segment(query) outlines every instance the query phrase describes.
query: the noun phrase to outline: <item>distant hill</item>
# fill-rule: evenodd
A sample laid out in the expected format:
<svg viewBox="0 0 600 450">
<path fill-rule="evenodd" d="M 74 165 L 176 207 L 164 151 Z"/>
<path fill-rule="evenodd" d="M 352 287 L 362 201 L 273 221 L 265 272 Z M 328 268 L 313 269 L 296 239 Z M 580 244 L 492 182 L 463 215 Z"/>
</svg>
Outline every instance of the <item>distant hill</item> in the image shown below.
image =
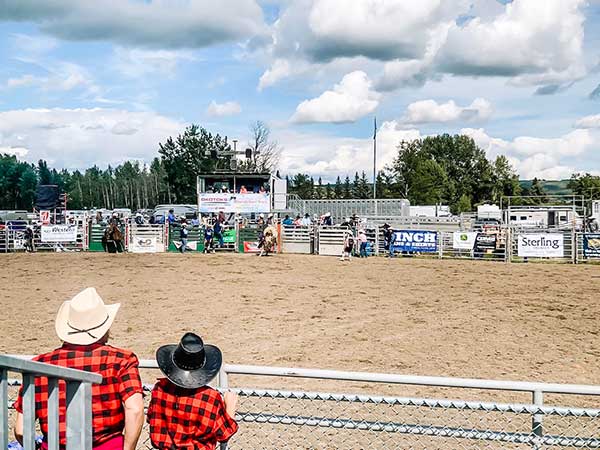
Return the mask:
<svg viewBox="0 0 600 450">
<path fill-rule="evenodd" d="M 559 180 L 557 181 L 541 181 L 543 187 L 548 194 L 553 195 L 573 195 L 572 191 L 567 186 L 570 180 Z M 522 189 L 526 189 L 530 188 L 532 184 L 532 180 L 520 180 L 520 185 Z"/>
</svg>

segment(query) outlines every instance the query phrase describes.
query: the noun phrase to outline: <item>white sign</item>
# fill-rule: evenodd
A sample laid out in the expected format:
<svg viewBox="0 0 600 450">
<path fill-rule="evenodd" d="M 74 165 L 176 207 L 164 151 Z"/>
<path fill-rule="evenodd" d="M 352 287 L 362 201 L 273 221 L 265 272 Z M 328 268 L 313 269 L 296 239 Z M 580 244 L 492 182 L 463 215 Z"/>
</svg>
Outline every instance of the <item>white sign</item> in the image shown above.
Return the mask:
<svg viewBox="0 0 600 450">
<path fill-rule="evenodd" d="M 477 236 L 477 232 L 453 232 L 453 249 L 462 250 L 473 250 Z"/>
<path fill-rule="evenodd" d="M 134 235 L 129 245 L 128 250 L 133 253 L 155 253 L 165 251 L 158 244 L 156 237 L 140 236 Z"/>
<path fill-rule="evenodd" d="M 42 225 L 49 225 L 50 223 L 50 211 L 46 210 L 42 210 L 41 212 L 40 210 L 40 221 Z"/>
<path fill-rule="evenodd" d="M 522 234 L 518 236 L 518 257 L 536 257 L 559 258 L 564 258 L 564 235 L 557 233 L 538 233 L 536 234 Z"/>
<path fill-rule="evenodd" d="M 51 226 L 41 226 L 41 242 L 77 242 L 77 232 L 78 230 L 76 225 L 55 225 Z"/>
<path fill-rule="evenodd" d="M 228 194 L 218 193 L 214 194 L 208 193 L 199 194 L 199 211 L 202 213 L 216 213 L 222 211 L 228 213 L 264 213 L 270 211 L 270 198 L 269 194 Z"/>
</svg>

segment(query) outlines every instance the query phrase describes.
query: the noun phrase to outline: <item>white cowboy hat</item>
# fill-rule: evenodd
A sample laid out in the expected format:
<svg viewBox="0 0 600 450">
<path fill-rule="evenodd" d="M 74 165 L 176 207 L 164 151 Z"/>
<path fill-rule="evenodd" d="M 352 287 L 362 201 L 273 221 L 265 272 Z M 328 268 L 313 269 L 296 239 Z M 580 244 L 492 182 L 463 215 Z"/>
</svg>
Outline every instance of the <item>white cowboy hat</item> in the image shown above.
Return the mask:
<svg viewBox="0 0 600 450">
<path fill-rule="evenodd" d="M 55 327 L 58 337 L 63 341 L 71 344 L 80 345 L 89 345 L 94 343 L 101 339 L 109 330 L 120 307 L 120 304 L 105 305 L 95 288 L 87 288 L 78 294 L 69 301 L 65 301 L 61 306 L 56 317 Z"/>
</svg>

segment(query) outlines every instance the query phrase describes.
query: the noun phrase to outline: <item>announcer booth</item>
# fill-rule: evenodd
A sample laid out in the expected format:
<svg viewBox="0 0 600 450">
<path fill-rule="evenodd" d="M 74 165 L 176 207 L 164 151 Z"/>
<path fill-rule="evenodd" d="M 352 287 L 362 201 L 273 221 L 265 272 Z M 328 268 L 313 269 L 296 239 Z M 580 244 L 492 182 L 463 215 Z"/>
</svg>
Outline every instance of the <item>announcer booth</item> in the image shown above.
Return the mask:
<svg viewBox="0 0 600 450">
<path fill-rule="evenodd" d="M 235 223 L 235 250 L 244 253 L 254 253 L 258 251 L 258 242 L 259 230 L 255 220 L 259 214 L 267 214 L 278 211 L 285 211 L 287 207 L 287 182 L 269 173 L 232 171 L 228 172 L 207 173 L 198 175 L 197 181 L 198 213 L 203 216 L 212 216 L 223 212 L 228 219 L 229 224 Z"/>
<path fill-rule="evenodd" d="M 229 172 L 227 173 L 208 173 L 198 175 L 197 182 L 198 212 L 203 215 L 215 214 L 221 212 L 228 214 L 240 214 L 252 218 L 259 213 L 269 213 L 275 211 L 282 211 L 287 209 L 287 181 L 276 177 L 269 173 L 245 172 Z"/>
</svg>

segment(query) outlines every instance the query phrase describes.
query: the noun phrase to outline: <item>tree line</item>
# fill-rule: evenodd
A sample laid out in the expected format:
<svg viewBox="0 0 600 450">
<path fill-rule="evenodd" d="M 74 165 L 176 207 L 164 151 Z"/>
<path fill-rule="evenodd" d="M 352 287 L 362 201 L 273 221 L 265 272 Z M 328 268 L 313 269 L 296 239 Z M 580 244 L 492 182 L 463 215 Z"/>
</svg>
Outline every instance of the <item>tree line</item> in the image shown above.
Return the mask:
<svg viewBox="0 0 600 450">
<path fill-rule="evenodd" d="M 212 133 L 199 125 L 191 125 L 175 138 L 170 137 L 158 145 L 158 155 L 148 164 L 137 161 L 128 161 L 115 167 L 100 168 L 95 166 L 82 170 L 51 169 L 43 159 L 34 164 L 23 161 L 12 155 L 0 155 L 0 209 L 33 209 L 37 185 L 53 184 L 68 195 L 68 209 L 127 207 L 133 210 L 153 208 L 158 203 L 196 203 L 196 175 L 201 172 L 236 169 L 245 171 L 276 172 L 281 149 L 271 138 L 269 129 L 263 122 L 255 122 L 250 127 L 251 137 L 247 144 L 250 154 L 239 160 L 228 138 Z M 470 211 L 477 205 L 486 202 L 498 204 L 503 196 L 522 196 L 525 203 L 542 202 L 546 193 L 540 180 L 534 179 L 530 187 L 523 189 L 515 170 L 504 155 L 488 161 L 484 151 L 469 136 L 448 134 L 398 143 L 396 156 L 392 163 L 376 175 L 377 198 L 407 198 L 413 205 L 440 204 L 450 205 L 454 213 Z M 365 199 L 373 197 L 373 184 L 364 171 L 353 175 L 337 176 L 335 182 L 325 182 L 320 178 L 315 181 L 308 173 L 287 174 L 288 191 L 304 199 Z M 573 174 L 568 184 L 573 193 L 591 198 L 600 198 L 600 177 L 587 174 Z"/>
</svg>

